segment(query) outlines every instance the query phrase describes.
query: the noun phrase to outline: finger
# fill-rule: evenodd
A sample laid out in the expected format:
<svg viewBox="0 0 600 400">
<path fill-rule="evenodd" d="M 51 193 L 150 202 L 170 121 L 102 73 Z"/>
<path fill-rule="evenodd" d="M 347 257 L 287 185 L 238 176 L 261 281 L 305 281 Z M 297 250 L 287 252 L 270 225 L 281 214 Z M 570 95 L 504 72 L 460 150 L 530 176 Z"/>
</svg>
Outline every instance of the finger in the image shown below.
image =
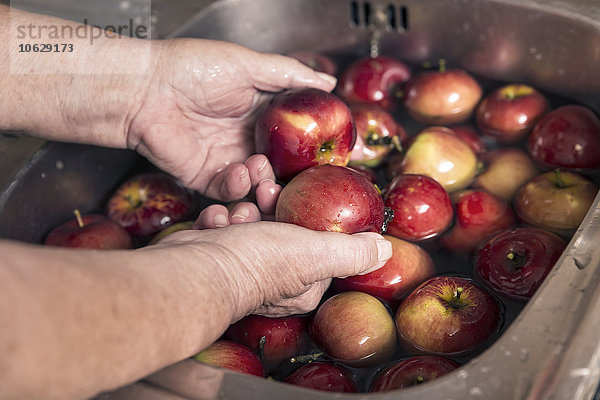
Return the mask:
<svg viewBox="0 0 600 400">
<path fill-rule="evenodd" d="M 243 164 L 239 163 L 232 163 L 221 171 L 217 173 L 210 183 L 206 193 L 207 196 L 219 199 L 223 201 L 234 201 L 245 197 L 250 192 L 251 184 L 248 168 Z"/>
<path fill-rule="evenodd" d="M 229 210 L 225 206 L 218 204 L 214 204 L 209 206 L 202 210 L 193 227 L 193 229 L 211 229 L 224 227 L 230 225 L 229 218 Z"/>
<path fill-rule="evenodd" d="M 257 62 L 248 65 L 250 75 L 255 79 L 255 87 L 260 90 L 275 92 L 284 89 L 302 87 L 311 87 L 321 89 L 329 92 L 334 88 L 337 82 L 336 78 L 321 72 L 317 72 L 301 63 L 297 60 L 292 58 L 274 54 L 257 54 Z"/>
<path fill-rule="evenodd" d="M 307 291 L 298 296 L 290 298 L 285 298 L 273 304 L 266 304 L 253 311 L 252 313 L 269 317 L 282 317 L 291 315 L 304 314 L 312 311 L 317 308 L 323 295 L 329 287 L 332 279 L 327 279 L 322 281 L 316 282 L 308 287 Z"/>
<path fill-rule="evenodd" d="M 263 180 L 258 186 L 255 191 L 256 195 L 256 201 L 261 212 L 266 215 L 275 215 L 276 204 L 280 193 L 283 188 L 272 180 Z"/>
<path fill-rule="evenodd" d="M 241 202 L 234 205 L 229 214 L 229 221 L 231 224 L 235 224 L 261 221 L 261 214 L 258 208 L 254 203 L 246 202 Z"/>
<path fill-rule="evenodd" d="M 261 154 L 255 154 L 247 159 L 245 163 L 249 173 L 252 189 L 256 189 L 260 182 L 266 180 L 275 180 L 275 175 L 271 165 L 268 159 L 265 155 Z"/>
</svg>

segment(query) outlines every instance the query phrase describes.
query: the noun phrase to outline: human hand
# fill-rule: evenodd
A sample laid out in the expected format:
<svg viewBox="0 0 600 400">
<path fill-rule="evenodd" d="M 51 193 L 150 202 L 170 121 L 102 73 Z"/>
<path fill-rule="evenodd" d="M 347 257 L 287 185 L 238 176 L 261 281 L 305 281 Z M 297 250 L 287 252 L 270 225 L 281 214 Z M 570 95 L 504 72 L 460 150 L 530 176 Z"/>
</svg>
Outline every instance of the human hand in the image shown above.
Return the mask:
<svg viewBox="0 0 600 400">
<path fill-rule="evenodd" d="M 314 71 L 293 59 L 277 55 L 263 54 L 229 43 L 201 40 L 180 40 L 157 42 L 157 65 L 143 102 L 133 115 L 127 135 L 128 147 L 136 150 L 162 169 L 175 175 L 185 185 L 208 197 L 225 201 L 239 200 L 255 189 L 258 204 L 261 209 L 272 209 L 279 189 L 274 183 L 275 175 L 265 156 L 251 156 L 254 152 L 253 118 L 267 98 L 267 93 L 295 87 L 314 87 L 329 91 L 335 86 L 335 78 Z"/>
<path fill-rule="evenodd" d="M 161 241 L 157 246 L 170 247 L 177 246 L 179 255 L 188 253 L 185 258 L 191 260 L 209 255 L 215 261 L 210 272 L 214 285 L 230 294 L 234 321 L 250 313 L 272 316 L 279 316 L 304 313 L 315 309 L 333 277 L 344 277 L 371 272 L 383 266 L 392 254 L 391 244 L 377 233 L 360 233 L 352 235 L 330 232 L 319 232 L 288 224 L 269 222 L 234 224 L 221 229 L 193 230 L 176 232 Z"/>
</svg>

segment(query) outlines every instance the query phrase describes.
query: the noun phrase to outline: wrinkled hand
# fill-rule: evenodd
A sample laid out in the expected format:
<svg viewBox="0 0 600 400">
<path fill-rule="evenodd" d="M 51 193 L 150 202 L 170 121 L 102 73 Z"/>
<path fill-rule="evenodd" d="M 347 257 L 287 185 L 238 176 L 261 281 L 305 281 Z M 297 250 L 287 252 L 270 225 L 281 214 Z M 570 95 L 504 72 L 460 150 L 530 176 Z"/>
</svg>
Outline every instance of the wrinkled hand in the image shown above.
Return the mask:
<svg viewBox="0 0 600 400">
<path fill-rule="evenodd" d="M 304 313 L 315 309 L 333 277 L 344 277 L 371 272 L 384 265 L 392 254 L 391 244 L 380 235 L 373 233 L 361 233 L 353 235 L 330 232 L 319 232 L 288 224 L 269 222 L 235 224 L 222 229 L 194 230 L 176 232 L 161 241 L 157 246 L 178 246 L 180 251 L 190 251 L 190 257 L 204 257 L 208 254 L 214 262 L 211 273 L 216 283 L 221 277 L 227 292 L 231 294 L 235 320 L 251 313 L 272 316 L 279 316 Z"/>
<path fill-rule="evenodd" d="M 229 43 L 190 39 L 180 39 L 156 43 L 157 65 L 142 104 L 132 117 L 127 136 L 128 147 L 136 150 L 156 165 L 180 179 L 184 184 L 208 197 L 229 202 L 242 198 L 255 188 L 257 201 L 261 208 L 272 209 L 278 190 L 272 168 L 264 156 L 254 156 L 253 130 L 254 116 L 267 99 L 267 93 L 295 87 L 314 87 L 329 91 L 335 86 L 335 78 L 314 71 L 293 59 L 277 55 L 263 54 Z"/>
</svg>

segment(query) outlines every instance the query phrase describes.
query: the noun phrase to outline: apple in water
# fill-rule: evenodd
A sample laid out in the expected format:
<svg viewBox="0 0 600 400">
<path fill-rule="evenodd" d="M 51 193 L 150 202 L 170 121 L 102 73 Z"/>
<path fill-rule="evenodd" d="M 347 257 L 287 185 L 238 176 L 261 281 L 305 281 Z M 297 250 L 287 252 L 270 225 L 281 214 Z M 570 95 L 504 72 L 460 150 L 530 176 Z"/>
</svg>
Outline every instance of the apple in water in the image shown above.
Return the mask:
<svg viewBox="0 0 600 400">
<path fill-rule="evenodd" d="M 456 253 L 468 253 L 475 250 L 484 239 L 497 232 L 514 226 L 516 222 L 514 214 L 509 204 L 501 198 L 485 191 L 476 189 L 468 189 L 456 193 L 454 197 L 456 221 L 452 228 L 440 238 L 440 242 L 443 247 Z"/>
<path fill-rule="evenodd" d="M 434 179 L 444 187 L 447 191 L 451 192 L 465 188 L 471 183 L 477 171 L 477 159 L 474 153 L 468 145 L 454 134 L 450 129 L 438 126 L 432 126 L 425 129 L 414 137 L 404 156 L 400 170 L 404 174 L 412 174 L 425 175 Z"/>
<path fill-rule="evenodd" d="M 82 216 L 78 210 L 74 210 L 75 218 L 66 222 L 51 230 L 45 240 L 45 245 L 62 247 L 96 249 L 129 249 L 133 248 L 131 237 L 123 228 L 103 215 L 98 215 L 94 214 Z"/>
<path fill-rule="evenodd" d="M 483 171 L 476 177 L 471 186 L 474 188 L 480 188 L 500 197 L 507 201 L 511 201 L 517 190 L 527 181 L 540 173 L 534 162 L 526 152 L 516 147 L 509 147 L 507 148 L 499 148 L 491 151 L 483 156 Z"/>
<path fill-rule="evenodd" d="M 352 151 L 350 161 L 351 164 L 361 164 L 370 167 L 374 167 L 378 166 L 393 148 L 401 150 L 401 142 L 406 138 L 406 134 L 402 127 L 398 125 L 390 114 L 378 106 L 371 104 L 363 104 L 350 107 L 355 124 L 357 133 L 356 143 Z"/>
<path fill-rule="evenodd" d="M 495 90 L 485 97 L 479 105 L 476 114 L 477 125 L 482 133 L 504 144 L 512 144 L 524 139 L 533 128 L 536 123 L 549 109 L 549 105 L 544 95 L 529 85 L 521 84 L 509 84 Z"/>
<path fill-rule="evenodd" d="M 347 105 L 335 95 L 318 89 L 309 88 L 289 89 L 275 96 L 258 118 L 255 128 L 255 140 L 256 152 L 267 155 L 277 177 L 286 183 L 301 171 L 316 165 L 329 164 L 346 166 L 356 139 L 356 132 L 351 113 Z"/>
<path fill-rule="evenodd" d="M 171 176 L 161 173 L 146 173 L 129 179 L 121 185 L 109 200 L 107 207 L 107 214 L 109 218 L 117 223 L 133 236 L 141 238 L 146 238 L 175 223 L 185 220 L 192 211 L 193 203 L 191 194 Z"/>
<path fill-rule="evenodd" d="M 338 83 L 337 93 L 349 103 L 364 103 L 375 104 L 391 112 L 395 108 L 397 99 L 401 91 L 402 84 L 410 78 L 411 74 L 410 70 L 407 65 L 400 61 L 386 56 L 360 58 L 352 63 L 343 73 Z"/>
<path fill-rule="evenodd" d="M 487 286 L 499 293 L 518 300 L 526 300 L 530 299 L 548 274 L 564 250 L 567 243 L 560 237 L 550 232 L 537 228 L 522 227 L 501 232 L 492 238 L 479 249 L 475 263 L 475 274 L 483 280 Z"/>
<path fill-rule="evenodd" d="M 384 191 L 384 198 L 385 206 L 391 208 L 394 212 L 394 219 L 389 223 L 387 233 L 393 236 L 410 241 L 418 241 L 432 238 L 438 236 L 449 227 L 453 219 L 453 210 L 450 198 L 445 189 L 434 179 L 423 175 L 403 174 L 395 177 Z"/>
<path fill-rule="evenodd" d="M 592 205 L 599 188 L 593 183 L 581 175 L 576 173 L 558 169 L 535 176 L 519 189 L 515 196 L 514 201 L 515 212 L 520 219 L 529 224 L 563 235 L 570 235 L 576 230 Z"/>
<path fill-rule="evenodd" d="M 419 246 L 392 236 L 385 235 L 386 239 L 392 243 L 393 255 L 382 268 L 364 275 L 359 275 L 341 279 L 337 278 L 333 280 L 333 289 L 338 292 L 353 291 L 359 291 L 373 295 L 391 304 L 395 304 L 411 290 L 435 274 L 435 266 L 429 254 Z"/>
<path fill-rule="evenodd" d="M 469 119 L 482 95 L 482 90 L 477 81 L 463 69 L 446 69 L 444 61 L 440 59 L 440 67 L 438 71 L 427 71 L 416 75 L 406 83 L 404 93 L 404 106 L 411 117 L 420 122 L 426 124 L 441 125 L 461 123 Z"/>
<path fill-rule="evenodd" d="M 396 314 L 396 321 L 399 337 L 408 349 L 435 354 L 454 354 L 465 353 L 483 343 L 497 332 L 501 319 L 499 304 L 491 295 L 468 279 L 452 276 L 438 276 L 425 282 L 411 293 L 400 305 Z"/>
<path fill-rule="evenodd" d="M 321 165 L 303 171 L 284 187 L 279 196 L 276 206 L 275 217 L 276 221 L 296 224 L 311 229 L 321 231 L 331 231 L 347 233 L 370 232 L 381 232 L 385 219 L 385 209 L 383 201 L 376 187 L 362 174 L 349 168 L 331 165 Z"/>
<path fill-rule="evenodd" d="M 544 115 L 535 126 L 528 139 L 528 148 L 534 160 L 543 167 L 552 168 L 556 167 L 578 169 L 592 169 L 600 167 L 600 121 L 593 111 L 583 106 L 575 105 L 567 105 L 557 108 Z"/>
<path fill-rule="evenodd" d="M 337 66 L 335 62 L 329 57 L 321 53 L 315 51 L 305 50 L 300 50 L 288 54 L 288 56 L 296 59 L 302 63 L 315 70 L 319 72 L 323 72 L 330 75 L 335 76 L 337 72 Z"/>
<path fill-rule="evenodd" d="M 357 392 L 357 384 L 348 372 L 343 368 L 329 363 L 321 362 L 312 362 L 301 367 L 287 377 L 284 382 L 295 385 L 318 390 L 333 392 L 348 392 L 350 393 Z"/>
<path fill-rule="evenodd" d="M 252 349 L 257 354 L 262 354 L 262 358 L 267 367 L 271 368 L 275 367 L 284 361 L 302 352 L 307 336 L 308 317 L 300 316 L 293 316 L 277 318 L 272 318 L 256 315 L 248 315 L 239 321 L 231 325 L 225 333 L 225 339 L 231 340 L 245 345 Z M 265 342 L 261 344 L 261 339 Z"/>
<path fill-rule="evenodd" d="M 376 185 L 378 180 L 376 174 L 374 170 L 370 168 L 360 164 L 356 164 L 358 165 L 349 165 L 348 168 L 358 172 L 364 176 L 374 185 Z"/>
<path fill-rule="evenodd" d="M 376 378 L 371 387 L 370 392 L 375 392 L 390 391 L 424 383 L 430 381 L 446 374 L 458 368 L 459 364 L 454 361 L 447 358 L 435 356 L 416 356 L 398 362 L 384 369 Z"/>
<path fill-rule="evenodd" d="M 241 344 L 232 341 L 224 340 L 218 340 L 209 347 L 193 357 L 197 361 L 201 362 L 208 365 L 224 368 L 238 372 L 257 376 L 264 377 L 265 373 L 263 365 L 259 357 L 249 348 Z"/>
<path fill-rule="evenodd" d="M 452 127 L 452 131 L 471 148 L 477 157 L 481 156 L 487 151 L 487 147 L 483 140 L 481 136 L 472 126 L 468 125 L 457 125 Z"/>
<path fill-rule="evenodd" d="M 380 300 L 366 293 L 352 291 L 338 294 L 329 298 L 317 309 L 309 328 L 310 337 L 326 354 L 333 358 L 355 366 L 373 366 L 392 357 L 396 347 L 396 333 L 393 319 L 385 305 Z"/>
</svg>

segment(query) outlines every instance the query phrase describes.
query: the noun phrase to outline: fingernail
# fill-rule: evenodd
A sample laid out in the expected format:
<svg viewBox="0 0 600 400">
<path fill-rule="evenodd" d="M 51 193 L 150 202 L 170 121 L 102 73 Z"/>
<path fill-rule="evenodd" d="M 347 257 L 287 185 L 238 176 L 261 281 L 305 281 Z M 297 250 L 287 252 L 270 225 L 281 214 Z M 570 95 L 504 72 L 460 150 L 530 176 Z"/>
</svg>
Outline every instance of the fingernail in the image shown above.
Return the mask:
<svg viewBox="0 0 600 400">
<path fill-rule="evenodd" d="M 228 221 L 226 216 L 222 214 L 218 214 L 214 217 L 213 222 L 214 226 L 217 228 L 219 228 L 227 226 Z"/>
<path fill-rule="evenodd" d="M 249 173 L 248 169 L 246 168 L 245 167 L 243 171 L 240 175 L 240 181 L 244 181 L 248 177 Z"/>
<path fill-rule="evenodd" d="M 335 77 L 325 73 L 321 72 L 316 72 L 317 76 L 323 80 L 324 80 L 331 84 L 331 85 L 335 85 L 337 84 L 337 80 Z"/>
<path fill-rule="evenodd" d="M 243 207 L 236 211 L 237 212 L 233 215 L 231 217 L 232 220 L 237 219 L 235 220 L 245 221 L 249 216 L 249 209 L 245 207 Z"/>
<path fill-rule="evenodd" d="M 263 172 L 266 168 L 269 163 L 268 159 L 265 158 L 264 162 L 259 166 L 258 171 L 259 172 Z"/>
<path fill-rule="evenodd" d="M 377 252 L 377 256 L 378 258 L 377 263 L 367 270 L 358 275 L 364 275 L 372 272 L 377 270 L 385 265 L 385 264 L 392 255 L 393 251 L 391 242 L 385 239 L 382 235 L 374 233 L 362 233 L 361 235 L 369 236 L 376 240 Z"/>
</svg>

